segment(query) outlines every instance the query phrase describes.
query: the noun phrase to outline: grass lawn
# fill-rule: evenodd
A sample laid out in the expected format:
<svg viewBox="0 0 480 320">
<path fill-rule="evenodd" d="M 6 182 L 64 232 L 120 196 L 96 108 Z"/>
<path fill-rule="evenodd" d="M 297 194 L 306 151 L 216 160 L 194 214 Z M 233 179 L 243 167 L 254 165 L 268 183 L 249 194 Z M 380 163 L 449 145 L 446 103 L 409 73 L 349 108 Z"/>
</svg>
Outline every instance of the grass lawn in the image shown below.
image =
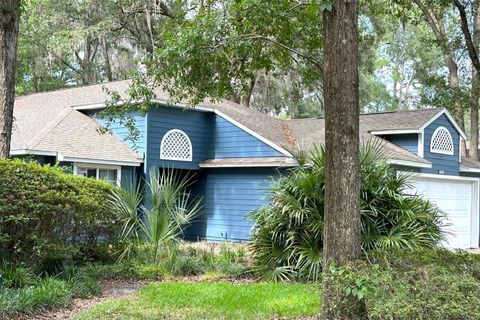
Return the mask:
<svg viewBox="0 0 480 320">
<path fill-rule="evenodd" d="M 319 294 L 319 289 L 313 285 L 299 284 L 279 284 L 269 283 L 247 284 L 215 283 L 200 282 L 196 283 L 179 283 L 152 284 L 141 288 L 134 297 L 118 299 L 107 301 L 75 316 L 75 320 L 98 319 L 267 319 L 277 317 L 311 316 L 319 312 L 320 307 Z"/>
</svg>

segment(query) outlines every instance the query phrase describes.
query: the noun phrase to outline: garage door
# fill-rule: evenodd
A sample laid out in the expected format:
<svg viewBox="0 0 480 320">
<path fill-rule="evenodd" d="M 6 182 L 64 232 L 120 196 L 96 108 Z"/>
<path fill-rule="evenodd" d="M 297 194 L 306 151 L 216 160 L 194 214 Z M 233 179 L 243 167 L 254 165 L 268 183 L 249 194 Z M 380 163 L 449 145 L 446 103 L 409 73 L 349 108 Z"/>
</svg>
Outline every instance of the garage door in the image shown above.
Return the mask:
<svg viewBox="0 0 480 320">
<path fill-rule="evenodd" d="M 461 180 L 453 178 L 442 178 L 418 176 L 411 179 L 417 192 L 435 204 L 447 214 L 444 227 L 447 232 L 447 241 L 443 245 L 450 248 L 460 248 L 464 249 L 474 247 L 478 247 L 478 213 L 478 205 L 477 194 L 476 190 L 477 182 L 473 180 Z"/>
</svg>

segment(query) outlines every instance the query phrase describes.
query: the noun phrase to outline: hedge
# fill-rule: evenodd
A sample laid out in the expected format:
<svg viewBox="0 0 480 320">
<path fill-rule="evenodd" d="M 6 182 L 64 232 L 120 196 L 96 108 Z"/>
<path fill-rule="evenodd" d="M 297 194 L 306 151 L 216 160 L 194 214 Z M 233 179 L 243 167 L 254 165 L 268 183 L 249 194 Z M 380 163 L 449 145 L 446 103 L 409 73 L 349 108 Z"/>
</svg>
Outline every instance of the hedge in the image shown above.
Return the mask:
<svg viewBox="0 0 480 320">
<path fill-rule="evenodd" d="M 50 254 L 59 254 L 59 248 L 67 251 L 75 244 L 92 244 L 109 242 L 114 240 L 117 233 L 118 223 L 113 212 L 106 205 L 106 197 L 113 187 L 109 183 L 64 173 L 60 167 L 43 166 L 33 161 L 11 160 L 0 160 L 0 255 L 14 260 L 37 259 Z"/>
</svg>

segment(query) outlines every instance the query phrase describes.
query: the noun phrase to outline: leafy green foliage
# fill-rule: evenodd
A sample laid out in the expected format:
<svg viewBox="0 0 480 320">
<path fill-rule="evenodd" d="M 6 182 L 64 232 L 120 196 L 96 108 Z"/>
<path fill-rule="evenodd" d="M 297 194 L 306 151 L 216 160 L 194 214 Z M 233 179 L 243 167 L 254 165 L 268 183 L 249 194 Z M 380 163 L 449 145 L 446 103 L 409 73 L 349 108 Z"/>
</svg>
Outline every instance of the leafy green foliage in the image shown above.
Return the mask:
<svg viewBox="0 0 480 320">
<path fill-rule="evenodd" d="M 0 318 L 11 319 L 14 314 L 27 313 L 58 307 L 63 307 L 68 305 L 71 299 L 70 286 L 68 283 L 52 278 L 47 278 L 40 280 L 34 285 L 16 289 L 4 289 L 0 290 Z"/>
<path fill-rule="evenodd" d="M 432 319 L 476 319 L 480 318 L 479 296 L 480 292 L 479 275 L 480 259 L 478 255 L 464 252 L 453 252 L 441 249 L 437 250 L 421 250 L 413 252 L 408 250 L 392 250 L 372 252 L 369 256 L 379 269 L 371 278 L 376 284 L 376 290 L 367 296 L 366 303 L 370 319 L 417 319 L 421 320 Z"/>
<path fill-rule="evenodd" d="M 36 281 L 36 277 L 34 274 L 32 269 L 28 267 L 23 264 L 16 266 L 4 262 L 0 269 L 0 273 L 2 276 L 4 281 L 3 285 L 8 288 L 18 288 L 31 285 Z"/>
<path fill-rule="evenodd" d="M 168 21 L 162 34 L 164 46 L 158 48 L 154 58 L 148 67 L 156 82 L 160 84 L 175 97 L 182 99 L 192 97 L 198 102 L 207 97 L 213 98 L 232 97 L 238 92 L 244 93 L 247 89 L 249 80 L 253 79 L 256 71 L 271 71 L 277 68 L 289 70 L 298 58 L 307 62 L 304 77 L 311 80 L 318 79 L 320 70 L 317 59 L 322 42 L 320 1 L 313 1 L 299 6 L 297 1 L 255 0 L 241 1 L 210 1 L 209 5 L 199 9 L 192 18 Z"/>
<path fill-rule="evenodd" d="M 117 233 L 117 218 L 106 205 L 106 198 L 112 187 L 106 182 L 89 179 L 63 173 L 60 168 L 40 165 L 34 162 L 24 162 L 20 160 L 0 160 L 0 227 L 0 255 L 8 256 L 10 260 L 21 261 L 25 259 L 37 261 L 54 253 L 57 257 L 63 253 L 71 254 L 71 249 L 80 244 L 94 244 L 100 241 L 108 242 L 114 239 Z"/>
<path fill-rule="evenodd" d="M 122 240 L 130 240 L 137 244 L 145 239 L 152 246 L 154 263 L 157 261 L 160 249 L 172 249 L 182 234 L 184 229 L 198 213 L 201 208 L 201 198 L 195 198 L 185 189 L 191 184 L 191 177 L 178 175 L 173 169 L 165 169 L 161 176 L 158 169 L 152 168 L 149 173 L 147 204 L 146 206 L 141 205 L 142 197 L 142 190 L 135 186 L 128 189 L 117 189 L 111 192 L 108 202 L 124 224 L 121 233 Z"/>
<path fill-rule="evenodd" d="M 270 204 L 252 213 L 251 216 L 255 222 L 255 227 L 251 247 L 255 260 L 255 268 L 263 278 L 275 281 L 296 278 L 318 280 L 322 269 L 322 247 L 324 208 L 325 168 L 325 151 L 315 148 L 307 159 L 300 159 L 301 164 L 307 161 L 312 164 L 292 169 L 290 174 L 280 179 L 272 190 Z M 430 203 L 415 195 L 408 194 L 409 188 L 408 175 L 398 172 L 381 156 L 379 146 L 371 144 L 361 150 L 361 204 L 363 249 L 368 250 L 380 248 L 406 248 L 413 249 L 433 247 L 445 237 L 439 225 L 443 214 Z"/>
</svg>

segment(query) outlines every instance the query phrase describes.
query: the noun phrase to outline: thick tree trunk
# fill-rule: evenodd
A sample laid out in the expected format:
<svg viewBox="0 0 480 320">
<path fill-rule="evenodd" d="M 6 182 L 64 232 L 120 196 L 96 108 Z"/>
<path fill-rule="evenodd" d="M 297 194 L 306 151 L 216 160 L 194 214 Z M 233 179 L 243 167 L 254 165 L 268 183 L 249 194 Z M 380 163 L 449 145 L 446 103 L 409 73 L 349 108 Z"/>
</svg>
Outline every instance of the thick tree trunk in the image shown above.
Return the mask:
<svg viewBox="0 0 480 320">
<path fill-rule="evenodd" d="M 479 105 L 478 107 L 480 95 L 479 89 L 480 90 L 479 84 L 478 75 L 475 69 L 472 69 L 472 98 L 470 112 L 470 150 L 468 156 L 474 159 L 478 159 L 478 150 L 479 128 Z"/>
<path fill-rule="evenodd" d="M 338 266 L 359 258 L 361 254 L 360 193 L 359 162 L 359 77 L 358 66 L 359 62 L 358 15 L 359 0 L 333 0 L 333 7 L 331 11 L 324 11 L 324 92 L 325 107 L 326 167 L 324 242 L 324 272 L 328 273 L 328 265 L 334 263 Z M 332 319 L 332 312 L 333 292 L 329 281 L 324 281 L 324 286 L 322 303 L 323 319 Z"/>
<path fill-rule="evenodd" d="M 470 151 L 469 156 L 474 159 L 478 161 L 478 150 L 479 128 L 479 107 L 480 89 L 479 74 L 474 66 L 472 69 L 472 97 L 470 113 Z M 473 10 L 473 34 L 472 41 L 476 51 L 478 54 L 480 47 L 480 0 L 475 0 Z"/>
<path fill-rule="evenodd" d="M 5 158 L 9 156 L 13 122 L 13 110 L 15 98 L 15 85 L 16 57 L 20 9 L 20 0 L 3 0 L 0 4 L 0 158 Z"/>
<path fill-rule="evenodd" d="M 452 53 L 447 53 L 443 56 L 448 69 L 448 76 L 449 86 L 454 92 L 458 91 L 459 87 L 458 67 L 452 56 Z M 464 111 L 462 106 L 458 99 L 455 103 L 454 112 L 454 117 L 457 122 L 463 131 L 465 127 Z"/>
</svg>

